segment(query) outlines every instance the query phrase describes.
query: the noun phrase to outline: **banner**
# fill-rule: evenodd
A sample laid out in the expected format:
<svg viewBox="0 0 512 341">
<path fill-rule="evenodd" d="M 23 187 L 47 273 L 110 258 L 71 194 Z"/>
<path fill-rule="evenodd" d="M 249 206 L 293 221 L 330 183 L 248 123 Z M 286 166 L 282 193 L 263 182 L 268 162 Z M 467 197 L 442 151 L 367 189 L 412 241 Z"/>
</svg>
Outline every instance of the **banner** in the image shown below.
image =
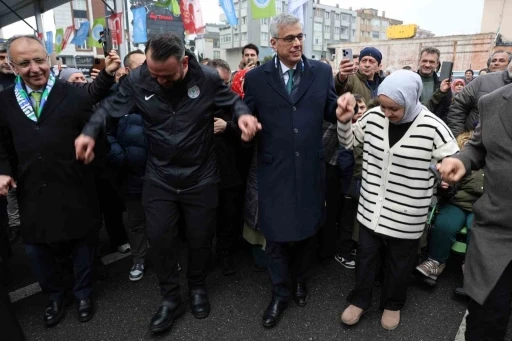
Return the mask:
<svg viewBox="0 0 512 341">
<path fill-rule="evenodd" d="M 67 46 L 67 45 L 72 33 L 74 32 L 74 26 L 71 26 L 67 27 L 62 41 L 61 50 L 64 50 Z"/>
<path fill-rule="evenodd" d="M 305 8 L 304 8 L 307 4 L 307 0 L 289 0 L 288 3 L 288 13 L 292 14 L 298 18 L 299 18 L 303 26 L 305 23 L 305 19 L 304 12 Z"/>
<path fill-rule="evenodd" d="M 63 39 L 64 33 L 64 29 L 62 28 L 57 28 L 55 34 L 55 50 L 58 55 L 62 50 L 61 46 Z"/>
<path fill-rule="evenodd" d="M 238 21 L 235 10 L 233 2 L 233 0 L 220 0 L 220 6 L 221 6 L 228 21 L 229 25 L 234 26 L 238 25 Z"/>
<path fill-rule="evenodd" d="M 145 43 L 148 41 L 147 34 L 147 28 L 146 7 L 139 7 L 137 8 L 132 8 L 131 10 L 133 14 L 133 44 Z"/>
<path fill-rule="evenodd" d="M 268 18 L 276 15 L 276 7 L 275 0 L 250 0 L 251 2 L 251 7 L 252 15 L 253 19 Z"/>
<path fill-rule="evenodd" d="M 108 19 L 108 26 L 111 32 L 112 41 L 114 50 L 115 48 L 116 50 L 121 43 L 122 45 L 123 28 L 122 21 L 122 17 L 123 13 L 121 11 L 120 13 L 116 13 L 111 15 Z"/>
<path fill-rule="evenodd" d="M 204 33 L 204 26 L 203 24 L 201 7 L 199 1 L 200 0 L 181 0 L 180 4 L 182 19 L 186 35 L 189 34 Z"/>
<path fill-rule="evenodd" d="M 84 21 L 86 22 L 82 22 L 79 28 L 76 32 L 73 39 L 72 38 L 71 44 L 82 46 L 84 45 L 89 33 L 90 23 L 89 21 Z"/>
<path fill-rule="evenodd" d="M 97 41 L 101 38 L 100 33 L 101 32 L 102 32 L 106 26 L 106 21 L 104 17 L 96 19 L 93 20 L 93 24 L 91 30 L 91 34 L 89 37 L 88 46 L 92 47 L 102 48 L 102 44 Z"/>
<path fill-rule="evenodd" d="M 53 32 L 49 31 L 51 32 L 46 32 L 46 49 L 48 54 L 52 54 L 53 52 Z"/>
<path fill-rule="evenodd" d="M 38 37 L 41 41 L 42 43 L 44 40 L 44 34 L 42 32 L 38 32 L 37 35 Z"/>
</svg>

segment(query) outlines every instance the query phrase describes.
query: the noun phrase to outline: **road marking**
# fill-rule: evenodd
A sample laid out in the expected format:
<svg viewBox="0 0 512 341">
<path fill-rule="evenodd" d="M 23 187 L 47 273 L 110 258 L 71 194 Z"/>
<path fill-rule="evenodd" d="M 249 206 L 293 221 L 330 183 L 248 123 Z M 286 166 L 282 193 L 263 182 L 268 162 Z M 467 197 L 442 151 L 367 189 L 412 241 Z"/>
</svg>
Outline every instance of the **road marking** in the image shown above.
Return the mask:
<svg viewBox="0 0 512 341">
<path fill-rule="evenodd" d="M 40 285 L 36 282 L 34 283 L 9 293 L 10 298 L 13 303 L 25 298 L 33 295 L 41 291 Z M 116 252 L 111 254 L 103 256 L 101 259 L 104 265 L 108 265 L 131 255 L 131 252 L 123 253 Z"/>
<path fill-rule="evenodd" d="M 464 336 L 466 329 L 466 318 L 468 314 L 468 313 L 467 309 L 466 312 L 463 318 L 460 326 L 455 338 L 455 341 L 465 341 L 465 334 Z"/>
</svg>

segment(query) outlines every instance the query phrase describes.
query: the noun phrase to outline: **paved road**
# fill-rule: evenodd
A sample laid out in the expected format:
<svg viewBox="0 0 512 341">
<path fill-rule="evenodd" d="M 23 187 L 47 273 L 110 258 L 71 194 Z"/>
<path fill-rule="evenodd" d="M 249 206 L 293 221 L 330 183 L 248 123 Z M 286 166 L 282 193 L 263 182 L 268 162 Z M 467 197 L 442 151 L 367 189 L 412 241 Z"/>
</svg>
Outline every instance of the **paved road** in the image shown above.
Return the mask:
<svg viewBox="0 0 512 341">
<path fill-rule="evenodd" d="M 145 278 L 138 282 L 129 282 L 127 276 L 131 263 L 130 257 L 115 262 L 108 266 L 109 278 L 97 284 L 97 312 L 93 320 L 83 325 L 77 321 L 73 304 L 69 305 L 65 318 L 60 324 L 52 328 L 45 328 L 42 323 L 42 315 L 46 302 L 45 297 L 39 293 L 16 302 L 15 306 L 28 340 L 76 341 L 87 340 L 216 340 L 378 340 L 454 340 L 466 309 L 466 303 L 452 299 L 452 292 L 460 279 L 459 265 L 453 261 L 441 278 L 437 287 L 432 289 L 416 284 L 410 289 L 408 302 L 402 313 L 402 324 L 393 332 L 385 331 L 380 325 L 381 312 L 377 309 L 379 288 L 377 288 L 372 308 L 356 327 L 348 328 L 340 324 L 339 316 L 346 304 L 345 298 L 354 282 L 354 273 L 333 262 L 325 266 L 319 265 L 314 269 L 309 285 L 311 300 L 304 309 L 291 304 L 280 324 L 272 330 L 265 330 L 261 325 L 261 315 L 269 300 L 270 285 L 267 272 L 257 273 L 252 270 L 250 250 L 240 250 L 238 274 L 225 278 L 217 267 L 213 267 L 208 280 L 212 309 L 210 316 L 204 320 L 195 320 L 189 312 L 176 322 L 171 332 L 152 337 L 148 331 L 148 321 L 160 302 L 156 278 L 150 268 Z M 17 284 L 13 286 L 13 290 L 32 283 L 33 279 L 28 271 L 21 246 L 17 244 L 13 276 Z M 186 282 L 182 279 L 183 286 L 186 290 Z M 182 263 L 186 270 L 186 263 L 183 258 Z"/>
</svg>

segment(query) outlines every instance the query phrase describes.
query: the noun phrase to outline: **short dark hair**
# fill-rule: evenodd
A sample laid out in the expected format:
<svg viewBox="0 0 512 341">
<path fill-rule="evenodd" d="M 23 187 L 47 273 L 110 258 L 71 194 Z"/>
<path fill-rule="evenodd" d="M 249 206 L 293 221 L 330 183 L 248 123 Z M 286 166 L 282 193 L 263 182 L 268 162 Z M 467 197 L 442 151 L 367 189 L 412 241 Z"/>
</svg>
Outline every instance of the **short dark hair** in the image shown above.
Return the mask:
<svg viewBox="0 0 512 341">
<path fill-rule="evenodd" d="M 251 43 L 250 43 L 246 45 L 245 45 L 242 50 L 242 55 L 243 57 L 245 53 L 245 49 L 252 49 L 256 51 L 256 55 L 259 56 L 259 48 L 255 45 Z"/>
<path fill-rule="evenodd" d="M 367 110 L 373 109 L 374 108 L 380 106 L 380 102 L 378 98 L 376 98 L 372 99 L 368 104 L 367 102 Z"/>
<path fill-rule="evenodd" d="M 474 71 L 471 69 L 467 69 L 465 72 L 465 73 L 469 72 L 473 75 L 474 75 Z"/>
<path fill-rule="evenodd" d="M 139 54 L 144 55 L 144 51 L 143 53 L 142 51 L 138 49 L 133 51 L 132 51 L 127 54 L 123 60 L 123 65 L 126 67 L 130 67 L 131 69 L 131 65 L 127 65 L 130 64 L 130 57 L 135 54 Z"/>
<path fill-rule="evenodd" d="M 438 57 L 438 61 L 440 58 L 441 53 L 440 50 L 434 47 L 424 47 L 420 52 L 420 58 L 421 60 L 421 56 L 425 53 L 430 54 L 436 54 Z"/>
<path fill-rule="evenodd" d="M 358 54 L 354 54 L 353 56 L 354 60 L 355 58 L 359 58 L 361 56 Z"/>
<path fill-rule="evenodd" d="M 147 43 L 145 51 L 146 55 L 150 49 L 151 51 L 151 59 L 158 61 L 164 61 L 172 57 L 173 57 L 181 61 L 185 55 L 185 48 L 183 39 L 174 33 L 168 32 L 158 34 L 154 35 Z"/>
<path fill-rule="evenodd" d="M 231 70 L 229 64 L 225 61 L 221 59 L 214 59 L 208 61 L 207 66 L 209 66 L 215 68 L 222 68 L 226 70 L 227 72 L 231 73 Z"/>
<path fill-rule="evenodd" d="M 401 69 L 406 70 L 412 70 L 411 66 L 407 66 L 409 65 L 405 66 Z"/>
<path fill-rule="evenodd" d="M 489 58 L 488 66 L 490 66 L 490 63 L 495 54 L 501 53 L 505 53 L 508 54 L 509 58 L 509 62 L 511 62 L 512 60 L 512 53 L 511 53 L 507 51 L 501 50 L 496 50 L 498 51 L 494 51 L 493 54 L 492 53 L 490 60 Z"/>
<path fill-rule="evenodd" d="M 357 102 L 361 102 L 361 101 L 365 102 L 364 97 L 363 99 L 362 95 L 356 93 L 355 92 L 354 97 L 356 101 Z"/>
</svg>

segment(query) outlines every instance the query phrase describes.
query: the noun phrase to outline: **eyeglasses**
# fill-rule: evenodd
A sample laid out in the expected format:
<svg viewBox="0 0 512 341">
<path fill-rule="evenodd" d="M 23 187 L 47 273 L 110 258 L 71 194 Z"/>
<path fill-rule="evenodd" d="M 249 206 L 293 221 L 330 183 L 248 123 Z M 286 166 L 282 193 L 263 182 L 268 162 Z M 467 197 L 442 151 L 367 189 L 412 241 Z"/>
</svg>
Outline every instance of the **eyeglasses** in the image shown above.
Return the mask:
<svg viewBox="0 0 512 341">
<path fill-rule="evenodd" d="M 302 42 L 304 39 L 306 35 L 306 34 L 301 33 L 301 34 L 294 36 L 295 35 L 290 35 L 283 38 L 275 37 L 272 38 L 277 39 L 282 39 L 285 43 L 290 44 L 294 43 L 295 39 L 298 39 L 299 42 Z"/>
<path fill-rule="evenodd" d="M 16 63 L 12 61 L 10 62 L 20 68 L 25 69 L 29 67 L 30 67 L 31 64 L 34 63 L 37 65 L 43 65 L 48 62 L 47 57 L 45 58 L 37 58 L 30 60 L 25 60 L 19 63 Z"/>
</svg>

